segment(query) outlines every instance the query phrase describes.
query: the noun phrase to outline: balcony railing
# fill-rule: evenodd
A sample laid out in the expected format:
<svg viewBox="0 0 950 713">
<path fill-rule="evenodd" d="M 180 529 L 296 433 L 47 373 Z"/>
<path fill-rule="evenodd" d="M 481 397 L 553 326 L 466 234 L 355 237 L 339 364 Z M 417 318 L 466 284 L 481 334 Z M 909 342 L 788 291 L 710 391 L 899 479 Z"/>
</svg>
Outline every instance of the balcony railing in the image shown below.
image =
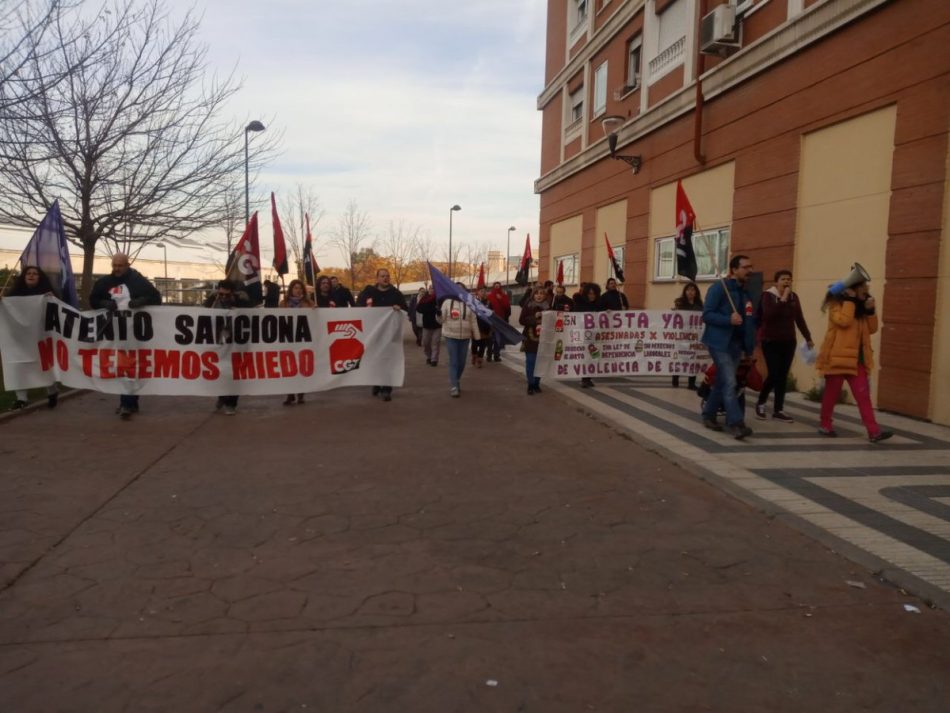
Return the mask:
<svg viewBox="0 0 950 713">
<path fill-rule="evenodd" d="M 650 79 L 651 83 L 667 73 L 674 67 L 680 63 L 685 53 L 686 36 L 684 35 L 668 47 L 661 52 L 649 62 Z"/>
</svg>

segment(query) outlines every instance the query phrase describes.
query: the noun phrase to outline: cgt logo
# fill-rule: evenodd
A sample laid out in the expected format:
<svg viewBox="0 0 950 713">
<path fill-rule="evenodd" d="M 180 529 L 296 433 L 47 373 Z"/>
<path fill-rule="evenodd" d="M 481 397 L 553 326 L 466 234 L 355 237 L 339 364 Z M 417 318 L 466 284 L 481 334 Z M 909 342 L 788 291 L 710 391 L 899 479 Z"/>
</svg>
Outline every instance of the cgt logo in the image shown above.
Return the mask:
<svg viewBox="0 0 950 713">
<path fill-rule="evenodd" d="M 356 337 L 363 331 L 362 320 L 348 320 L 346 321 L 332 321 L 327 323 L 328 334 L 340 336 L 330 346 L 330 362 L 331 374 L 344 374 L 359 368 L 364 351 L 364 346 Z"/>
</svg>

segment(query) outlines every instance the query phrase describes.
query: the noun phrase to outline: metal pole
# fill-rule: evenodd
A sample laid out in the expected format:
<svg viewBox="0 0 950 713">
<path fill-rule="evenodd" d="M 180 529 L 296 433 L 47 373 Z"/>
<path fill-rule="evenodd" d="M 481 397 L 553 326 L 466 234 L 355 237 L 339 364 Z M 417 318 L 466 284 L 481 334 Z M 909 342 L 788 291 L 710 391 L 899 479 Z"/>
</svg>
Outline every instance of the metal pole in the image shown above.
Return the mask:
<svg viewBox="0 0 950 713">
<path fill-rule="evenodd" d="M 510 282 L 510 234 L 516 228 L 513 226 L 508 229 L 507 234 L 506 253 L 505 257 L 506 267 L 506 280 L 505 289 L 507 289 Z"/>
<path fill-rule="evenodd" d="M 453 214 L 454 210 L 450 208 L 450 219 L 449 242 L 449 255 L 448 276 L 451 281 L 452 275 L 453 258 L 452 247 L 452 226 Z"/>
<path fill-rule="evenodd" d="M 246 127 L 244 132 L 245 136 L 245 227 L 249 221 L 249 163 L 248 134 L 248 130 Z"/>
<path fill-rule="evenodd" d="M 165 300 L 167 303 L 168 291 L 168 286 L 167 253 L 167 245 L 163 242 L 164 262 L 164 273 L 165 295 Z"/>
</svg>

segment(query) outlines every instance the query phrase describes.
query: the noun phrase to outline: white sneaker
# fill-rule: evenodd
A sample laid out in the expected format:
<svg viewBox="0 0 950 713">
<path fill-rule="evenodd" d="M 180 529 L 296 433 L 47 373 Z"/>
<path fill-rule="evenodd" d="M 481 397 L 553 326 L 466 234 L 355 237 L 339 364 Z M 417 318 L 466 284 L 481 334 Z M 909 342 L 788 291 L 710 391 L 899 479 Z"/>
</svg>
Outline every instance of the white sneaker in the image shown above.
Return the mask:
<svg viewBox="0 0 950 713">
<path fill-rule="evenodd" d="M 460 396 L 460 389 L 457 387 L 452 387 L 450 390 L 450 396 L 456 398 Z"/>
<path fill-rule="evenodd" d="M 762 420 L 767 420 L 766 410 L 766 406 L 763 404 L 755 404 L 755 415 L 757 419 Z"/>
</svg>

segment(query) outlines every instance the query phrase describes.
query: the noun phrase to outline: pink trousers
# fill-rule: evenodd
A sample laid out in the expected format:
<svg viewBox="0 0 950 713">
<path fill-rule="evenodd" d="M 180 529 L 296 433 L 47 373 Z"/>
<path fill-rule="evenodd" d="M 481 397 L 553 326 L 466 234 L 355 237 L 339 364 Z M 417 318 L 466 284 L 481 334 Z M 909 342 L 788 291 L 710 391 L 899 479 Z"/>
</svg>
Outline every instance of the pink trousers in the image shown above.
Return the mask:
<svg viewBox="0 0 950 713">
<path fill-rule="evenodd" d="M 862 420 L 870 438 L 881 432 L 875 418 L 870 396 L 870 389 L 867 372 L 863 365 L 859 365 L 857 375 L 825 375 L 825 387 L 821 405 L 820 420 L 822 429 L 832 430 L 832 420 L 834 407 L 837 402 L 845 381 L 847 381 L 858 408 Z"/>
</svg>

